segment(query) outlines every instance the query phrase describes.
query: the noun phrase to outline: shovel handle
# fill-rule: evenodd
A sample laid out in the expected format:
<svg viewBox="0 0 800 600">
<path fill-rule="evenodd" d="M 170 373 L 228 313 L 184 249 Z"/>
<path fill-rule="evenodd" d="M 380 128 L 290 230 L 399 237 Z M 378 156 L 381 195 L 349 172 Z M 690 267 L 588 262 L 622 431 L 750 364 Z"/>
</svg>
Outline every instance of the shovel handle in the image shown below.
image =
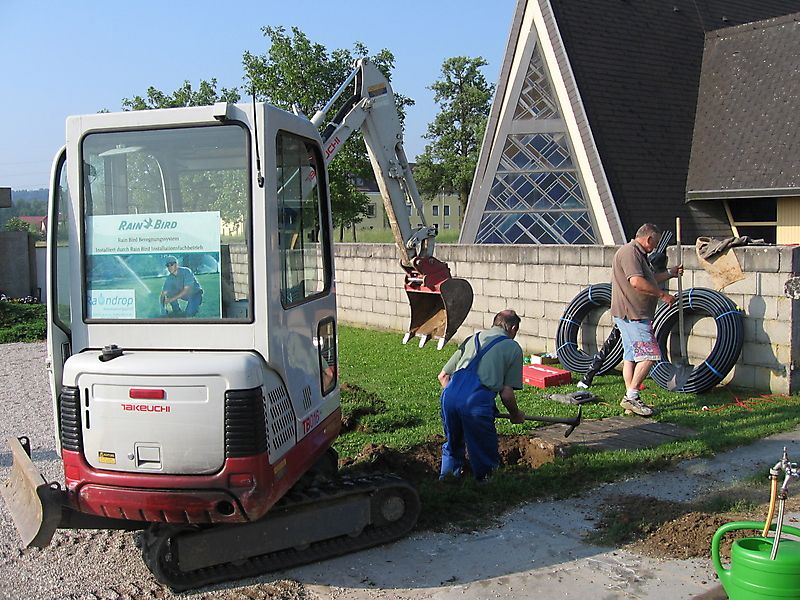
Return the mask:
<svg viewBox="0 0 800 600">
<path fill-rule="evenodd" d="M 582 414 L 582 406 L 579 406 L 579 410 L 576 417 L 568 418 L 542 416 L 524 415 L 525 421 L 535 421 L 548 423 L 569 425 L 564 437 L 568 437 L 581 422 Z M 512 417 L 507 413 L 498 413 L 494 417 L 509 419 Z"/>
<path fill-rule="evenodd" d="M 684 316 L 682 296 L 682 276 L 679 272 L 677 279 L 679 330 L 679 336 L 681 356 L 681 360 L 684 362 L 688 361 L 688 354 L 685 337 Z M 683 264 L 682 258 L 681 231 L 680 217 L 676 217 L 676 246 L 679 265 Z"/>
</svg>

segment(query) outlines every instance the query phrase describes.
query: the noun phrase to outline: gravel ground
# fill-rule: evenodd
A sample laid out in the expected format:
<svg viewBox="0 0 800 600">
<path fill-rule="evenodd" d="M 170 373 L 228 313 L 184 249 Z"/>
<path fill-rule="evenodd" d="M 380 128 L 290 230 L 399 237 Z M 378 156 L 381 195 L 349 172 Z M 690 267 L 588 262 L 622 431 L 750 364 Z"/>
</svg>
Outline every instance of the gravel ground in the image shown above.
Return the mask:
<svg viewBox="0 0 800 600">
<path fill-rule="evenodd" d="M 0 598 L 75 599 L 117 599 L 174 598 L 191 599 L 200 598 L 297 600 L 317 597 L 298 582 L 266 577 L 203 588 L 196 593 L 173 594 L 154 579 L 142 561 L 139 543 L 140 534 L 131 532 L 85 530 L 79 531 L 58 531 L 49 548 L 21 551 L 19 538 L 4 502 L 0 502 Z M 9 475 L 12 459 L 5 442 L 8 437 L 26 435 L 30 438 L 33 460 L 47 479 L 63 482 L 61 462 L 55 451 L 52 409 L 45 365 L 46 351 L 44 343 L 0 345 L 0 404 L 3 408 L 3 417 L 0 421 L 0 480 L 5 481 Z"/>
</svg>

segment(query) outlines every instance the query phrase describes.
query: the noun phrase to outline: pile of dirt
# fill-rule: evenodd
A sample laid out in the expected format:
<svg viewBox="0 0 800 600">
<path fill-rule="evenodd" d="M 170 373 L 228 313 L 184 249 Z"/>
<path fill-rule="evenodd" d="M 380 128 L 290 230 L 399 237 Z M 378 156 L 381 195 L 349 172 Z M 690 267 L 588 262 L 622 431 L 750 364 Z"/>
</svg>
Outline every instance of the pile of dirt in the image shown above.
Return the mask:
<svg viewBox="0 0 800 600">
<path fill-rule="evenodd" d="M 631 545 L 632 549 L 649 556 L 682 559 L 698 557 L 708 557 L 710 553 L 711 540 L 714 534 L 723 524 L 734 521 L 746 519 L 743 515 L 723 514 L 717 514 L 701 512 L 691 512 L 664 524 L 644 539 Z M 721 546 L 720 552 L 723 557 L 729 556 L 731 545 L 734 537 L 727 535 Z M 758 532 L 744 531 L 736 532 L 736 538 L 762 534 Z"/>
<path fill-rule="evenodd" d="M 355 458 L 342 460 L 339 465 L 351 473 L 360 473 L 391 472 L 415 484 L 436 479 L 440 473 L 441 455 L 441 447 L 445 440 L 444 436 L 438 435 L 423 444 L 401 451 L 383 445 L 367 444 Z M 502 466 L 520 465 L 530 468 L 536 468 L 566 454 L 565 447 L 545 441 L 539 438 L 523 435 L 517 436 L 500 436 L 499 441 L 499 450 Z M 465 470 L 469 470 L 468 463 Z"/>
<path fill-rule="evenodd" d="M 606 545 L 619 546 L 627 545 L 634 551 L 648 556 L 677 559 L 709 557 L 712 537 L 723 524 L 736 521 L 763 521 L 767 511 L 768 502 L 762 501 L 768 497 L 768 489 L 747 486 L 738 486 L 730 489 L 721 494 L 698 499 L 690 503 L 668 502 L 645 496 L 627 496 L 615 498 L 599 522 L 595 531 L 589 537 L 589 541 Z M 740 530 L 724 537 L 720 552 L 724 559 L 728 557 L 733 540 L 754 535 L 761 535 L 760 531 Z M 732 505 L 735 498 L 746 505 L 744 510 L 713 510 L 708 507 Z M 790 498 L 787 502 L 786 511 L 794 511 L 800 509 L 800 498 Z"/>
</svg>

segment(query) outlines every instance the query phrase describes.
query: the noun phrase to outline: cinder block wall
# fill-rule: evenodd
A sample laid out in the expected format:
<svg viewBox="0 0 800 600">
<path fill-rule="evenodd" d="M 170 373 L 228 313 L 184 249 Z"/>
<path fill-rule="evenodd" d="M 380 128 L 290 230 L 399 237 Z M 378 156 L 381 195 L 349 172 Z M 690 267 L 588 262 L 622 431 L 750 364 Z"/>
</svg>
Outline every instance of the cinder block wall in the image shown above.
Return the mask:
<svg viewBox="0 0 800 600">
<path fill-rule="evenodd" d="M 472 311 L 454 338 L 458 342 L 475 331 L 490 326 L 495 313 L 505 308 L 514 308 L 523 319 L 518 341 L 526 352 L 554 352 L 557 327 L 566 307 L 579 291 L 591 284 L 609 282 L 611 262 L 617 246 L 551 246 L 437 245 L 436 257 L 448 263 L 454 276 L 466 279 L 472 284 L 475 295 Z M 744 311 L 744 347 L 738 363 L 724 382 L 745 388 L 776 393 L 793 393 L 800 389 L 794 350 L 800 340 L 800 302 L 784 297 L 784 282 L 800 270 L 800 247 L 740 247 L 734 250 L 746 276 L 744 280 L 725 288 L 723 292 Z M 337 298 L 340 320 L 355 324 L 404 332 L 410 320 L 410 311 L 403 287 L 403 272 L 398 265 L 396 249 L 392 244 L 344 244 L 335 245 Z M 696 365 L 708 356 L 716 338 L 716 325 L 712 317 L 687 317 L 688 347 L 691 363 Z M 611 323 L 608 311 L 598 310 L 588 316 L 578 343 L 589 352 L 605 339 Z M 699 267 L 694 248 L 684 248 L 684 287 L 713 287 L 710 277 Z M 675 246 L 669 249 L 669 265 L 676 264 Z M 675 280 L 670 280 L 670 290 L 675 291 Z M 442 363 L 446 360 L 447 348 L 443 352 Z"/>
<path fill-rule="evenodd" d="M 0 268 L 0 292 L 14 298 L 29 296 L 39 297 L 39 291 L 37 285 L 37 280 L 35 246 L 33 236 L 26 232 L 0 231 L 0 260 L 3 264 Z"/>
</svg>

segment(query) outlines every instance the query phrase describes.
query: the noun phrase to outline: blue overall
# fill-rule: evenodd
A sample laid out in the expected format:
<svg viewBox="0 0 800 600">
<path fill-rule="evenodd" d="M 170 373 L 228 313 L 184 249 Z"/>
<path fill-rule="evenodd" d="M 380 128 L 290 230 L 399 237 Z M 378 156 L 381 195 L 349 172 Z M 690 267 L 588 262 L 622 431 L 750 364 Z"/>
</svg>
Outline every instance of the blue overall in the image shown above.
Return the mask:
<svg viewBox="0 0 800 600">
<path fill-rule="evenodd" d="M 477 334 L 475 335 L 476 355 L 467 366 L 454 372 L 441 395 L 441 414 L 446 440 L 442 447 L 442 459 L 440 479 L 448 475 L 460 476 L 463 466 L 466 446 L 473 475 L 477 479 L 482 479 L 491 473 L 499 464 L 498 442 L 495 421 L 497 410 L 495 403 L 496 392 L 483 385 L 478 377 L 477 370 L 481 358 L 499 341 L 510 339 L 504 336 L 497 336 L 482 349 Z"/>
</svg>

